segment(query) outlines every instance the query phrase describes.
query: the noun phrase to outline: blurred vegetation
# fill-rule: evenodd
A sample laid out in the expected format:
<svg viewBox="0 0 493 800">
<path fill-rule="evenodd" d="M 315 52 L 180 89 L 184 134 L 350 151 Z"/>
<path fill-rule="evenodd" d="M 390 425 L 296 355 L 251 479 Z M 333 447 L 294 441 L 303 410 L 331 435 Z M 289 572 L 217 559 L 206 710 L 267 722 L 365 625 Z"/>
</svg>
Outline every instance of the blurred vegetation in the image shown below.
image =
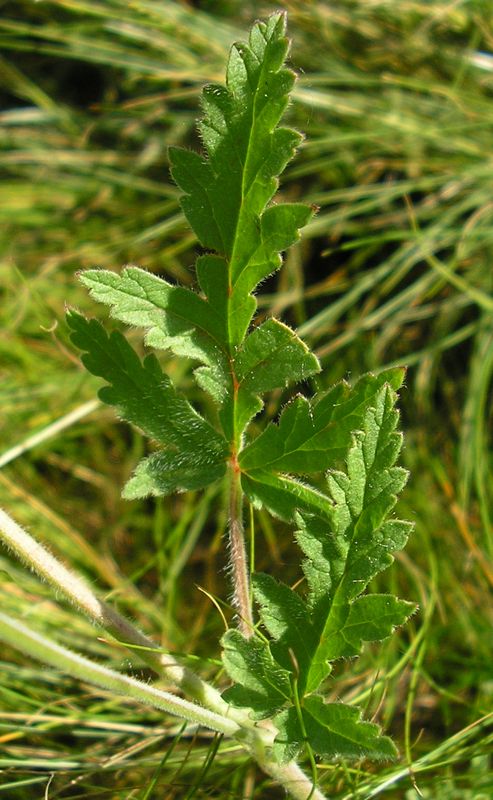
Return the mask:
<svg viewBox="0 0 493 800">
<path fill-rule="evenodd" d="M 398 363 L 410 366 L 402 401 L 406 464 L 413 473 L 400 510 L 417 524 L 412 542 L 379 584 L 420 603 L 420 614 L 385 646 L 369 647 L 363 660 L 341 664 L 333 695 L 360 702 L 395 737 L 403 756 L 398 764 L 320 764 L 320 782 L 330 797 L 342 799 L 375 797 L 486 800 L 493 795 L 492 637 L 493 533 L 492 451 L 493 293 L 493 17 L 490 0 L 401 0 L 284 1 L 279 3 L 148 0 L 0 0 L 0 352 L 1 398 L 0 503 L 55 551 L 80 569 L 142 627 L 174 651 L 200 654 L 204 673 L 213 676 L 222 621 L 209 596 L 228 596 L 224 570 L 222 497 L 212 492 L 143 503 L 123 503 L 118 494 L 144 446 L 138 436 L 93 401 L 98 383 L 83 372 L 63 322 L 65 303 L 104 317 L 73 278 L 78 268 L 135 263 L 182 284 L 192 284 L 195 242 L 182 217 L 168 171 L 168 145 L 200 146 L 194 127 L 202 84 L 222 80 L 228 49 L 258 17 L 282 7 L 288 11 L 293 63 L 300 76 L 287 119 L 308 137 L 283 179 L 281 194 L 316 204 L 321 209 L 279 275 L 264 283 L 259 307 L 296 326 L 324 362 L 323 384 Z M 175 722 L 74 683 L 3 651 L 0 693 L 0 798 L 279 798 L 281 793 L 249 768 L 239 751 L 200 732 L 194 739 L 182 736 Z M 70 646 L 125 668 L 125 654 L 64 607 L 27 572 L 4 556 L 0 562 L 2 605 Z M 255 519 L 257 567 L 298 577 L 292 532 L 261 514 Z M 170 361 L 167 368 L 182 385 L 189 385 L 188 365 Z M 275 394 L 266 413 L 275 415 L 283 398 Z M 52 425 L 74 411 L 58 434 Z"/>
</svg>

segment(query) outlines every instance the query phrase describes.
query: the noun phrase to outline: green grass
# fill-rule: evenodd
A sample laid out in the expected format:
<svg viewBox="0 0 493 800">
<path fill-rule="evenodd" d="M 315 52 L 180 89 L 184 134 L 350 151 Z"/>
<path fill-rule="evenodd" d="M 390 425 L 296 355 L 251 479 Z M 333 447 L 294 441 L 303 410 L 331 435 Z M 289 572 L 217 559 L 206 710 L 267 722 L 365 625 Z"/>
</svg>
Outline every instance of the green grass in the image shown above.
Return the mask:
<svg viewBox="0 0 493 800">
<path fill-rule="evenodd" d="M 361 660 L 340 665 L 336 696 L 360 701 L 397 740 L 402 757 L 398 764 L 320 764 L 320 780 L 330 798 L 487 799 L 493 794 L 491 596 L 493 573 L 491 406 L 493 362 L 493 207 L 492 202 L 493 58 L 474 54 L 493 52 L 493 24 L 489 2 L 369 2 L 195 3 L 61 0 L 38 2 L 0 3 L 0 138 L 2 173 L 0 204 L 0 396 L 1 400 L 0 505 L 85 575 L 166 648 L 199 654 L 203 673 L 222 682 L 215 659 L 224 622 L 210 598 L 228 596 L 222 545 L 225 522 L 218 492 L 181 495 L 169 501 L 124 503 L 118 495 L 144 447 L 139 437 L 94 401 L 97 383 L 82 371 L 63 322 L 65 303 L 102 315 L 73 278 L 77 268 L 135 263 L 186 285 L 193 280 L 194 241 L 181 215 L 166 161 L 169 144 L 199 145 L 193 128 L 202 83 L 221 79 L 229 43 L 243 35 L 255 17 L 282 6 L 288 10 L 293 65 L 301 74 L 288 116 L 308 137 L 282 182 L 284 196 L 316 203 L 321 209 L 278 277 L 265 283 L 259 305 L 297 327 L 323 361 L 326 382 L 397 363 L 410 365 L 402 402 L 406 465 L 413 471 L 401 510 L 417 524 L 413 540 L 379 584 L 420 603 L 420 614 L 385 646 L 369 647 Z M 0 799 L 55 798 L 281 798 L 281 792 L 250 771 L 240 751 L 201 732 L 179 737 L 176 722 L 80 685 L 6 651 L 1 653 L 0 720 Z M 1 605 L 68 645 L 116 666 L 129 668 L 124 651 L 108 642 L 9 557 L 1 556 Z M 291 531 L 261 515 L 255 521 L 257 567 L 298 577 Z M 54 436 L 51 425 L 77 409 L 81 416 Z M 169 372 L 187 382 L 187 366 L 170 360 Z M 276 414 L 278 395 L 266 411 Z"/>
</svg>

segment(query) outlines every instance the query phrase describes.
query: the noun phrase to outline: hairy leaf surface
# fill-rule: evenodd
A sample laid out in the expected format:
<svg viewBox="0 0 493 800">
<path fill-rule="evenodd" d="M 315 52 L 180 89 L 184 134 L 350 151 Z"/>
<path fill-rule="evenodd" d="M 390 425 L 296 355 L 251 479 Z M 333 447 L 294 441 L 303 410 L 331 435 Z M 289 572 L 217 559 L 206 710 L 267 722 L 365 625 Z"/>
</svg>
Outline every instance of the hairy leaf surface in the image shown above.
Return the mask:
<svg viewBox="0 0 493 800">
<path fill-rule="evenodd" d="M 278 423 L 268 425 L 261 435 L 243 449 L 240 464 L 244 470 L 269 469 L 275 472 L 295 472 L 308 473 L 326 470 L 345 457 L 353 432 L 360 428 L 366 410 L 384 384 L 389 382 L 396 390 L 401 385 L 404 375 L 402 370 L 397 369 L 383 372 L 376 376 L 371 374 L 363 376 L 352 388 L 345 381 L 337 384 L 311 402 L 302 396 L 298 396 L 284 408 Z"/>
<path fill-rule="evenodd" d="M 278 187 L 278 177 L 303 137 L 294 130 L 277 126 L 288 102 L 295 75 L 283 65 L 290 44 L 285 36 L 285 14 L 273 14 L 266 23 L 259 22 L 253 27 L 248 44 L 236 43 L 231 50 L 225 86 L 211 85 L 203 90 L 202 104 L 204 115 L 199 127 L 206 153 L 202 155 L 179 148 L 169 149 L 173 177 L 184 193 L 180 203 L 202 246 L 213 251 L 197 259 L 196 272 L 201 293 L 175 285 L 136 267 L 125 268 L 121 275 L 105 270 L 87 270 L 80 277 L 96 299 L 110 306 L 113 316 L 126 324 L 145 328 L 145 344 L 197 360 L 201 365 L 194 371 L 197 382 L 221 407 L 219 418 L 225 436 L 238 450 L 244 428 L 263 405 L 261 393 L 302 380 L 320 370 L 317 360 L 296 335 L 281 323 L 271 319 L 246 335 L 257 304 L 252 292 L 259 282 L 281 266 L 281 253 L 299 238 L 298 229 L 307 223 L 313 212 L 307 205 L 272 201 Z"/>
<path fill-rule="evenodd" d="M 358 709 L 342 703 L 324 703 L 320 696 L 312 696 L 305 699 L 302 711 L 304 732 L 311 748 L 318 755 L 331 759 L 339 757 L 354 759 L 359 759 L 363 757 L 375 759 L 385 759 L 394 758 L 398 753 L 390 737 L 380 735 L 379 727 L 375 724 L 362 721 Z M 292 707 L 280 712 L 275 719 L 279 734 L 274 745 L 274 751 L 279 761 L 285 761 L 297 757 L 303 749 L 305 743 L 296 709 Z"/>
<path fill-rule="evenodd" d="M 321 370 L 318 360 L 292 330 L 273 318 L 251 326 L 256 307 L 254 292 L 258 284 L 281 266 L 281 253 L 299 238 L 299 229 L 309 221 L 314 209 L 299 203 L 285 203 L 278 195 L 278 178 L 303 138 L 298 132 L 279 125 L 296 76 L 284 64 L 288 51 L 284 14 L 277 13 L 253 26 L 248 42 L 235 44 L 230 53 L 225 86 L 213 85 L 203 89 L 200 129 L 204 154 L 171 147 L 169 155 L 173 177 L 183 193 L 179 202 L 205 252 L 196 261 L 197 290 L 177 286 L 134 266 L 118 274 L 105 270 L 88 270 L 80 278 L 95 299 L 107 305 L 113 318 L 144 331 L 144 344 L 193 360 L 195 382 L 212 397 L 214 427 L 177 391 L 153 354 L 141 359 L 120 333 L 107 334 L 99 323 L 70 312 L 67 320 L 87 370 L 107 381 L 99 396 L 160 446 L 140 462 L 124 490 L 124 497 L 137 498 L 203 488 L 228 473 L 234 573 L 239 589 L 235 598 L 244 634 L 231 630 L 223 638 L 223 663 L 234 684 L 224 694 L 232 705 L 248 707 L 257 718 L 271 717 L 279 732 L 273 748 L 280 761 L 297 755 L 306 744 L 323 757 L 392 757 L 396 749 L 374 724 L 362 721 L 357 710 L 340 703 L 324 703 L 317 691 L 330 674 L 333 660 L 357 656 L 364 642 L 384 639 L 412 613 L 412 605 L 387 594 L 365 593 L 371 579 L 392 562 L 393 553 L 404 546 L 411 526 L 390 516 L 407 474 L 395 464 L 401 444 L 394 404 L 404 373 L 399 369 L 362 377 L 352 388 L 345 381 L 310 400 L 298 393 L 283 409 L 277 422 L 268 424 L 256 439 L 247 437 L 247 426 L 263 407 L 264 393 L 304 381 Z M 242 546 L 241 501 L 243 492 L 256 506 L 297 525 L 296 538 L 303 555 L 304 579 L 296 590 L 264 573 L 253 576 L 253 594 L 260 611 L 260 630 L 246 638 L 255 627 L 249 608 L 250 589 Z"/>
<path fill-rule="evenodd" d="M 399 415 L 394 408 L 396 396 L 392 386 L 368 375 L 356 391 L 356 397 L 371 398 L 372 405 L 358 404 L 342 384 L 337 389 L 343 429 L 348 415 L 360 413 L 360 429 L 350 435 L 347 428 L 343 435 L 349 438 L 345 471 L 331 471 L 328 476 L 329 512 L 295 513 L 298 525 L 297 540 L 305 555 L 303 568 L 307 590 L 301 594 L 266 574 L 253 575 L 254 595 L 260 609 L 261 621 L 270 638 L 269 643 L 259 640 L 245 640 L 243 647 L 265 647 L 271 653 L 263 659 L 266 665 L 272 657 L 276 666 L 290 673 L 293 689 L 298 695 L 299 707 L 293 693 L 290 703 L 279 703 L 280 715 L 275 718 L 280 730 L 279 753 L 287 753 L 290 747 L 300 748 L 305 731 L 314 750 L 319 754 L 338 753 L 343 755 L 381 757 L 392 755 L 394 751 L 389 739 L 379 736 L 376 726 L 360 722 L 357 711 L 340 704 L 325 704 L 313 694 L 330 674 L 330 663 L 336 659 L 358 655 L 364 642 L 384 639 L 414 611 L 413 605 L 389 595 L 363 594 L 370 580 L 393 561 L 392 553 L 406 544 L 410 524 L 388 518 L 407 477 L 405 470 L 394 465 L 401 447 L 401 435 L 395 431 Z M 243 660 L 243 676 L 237 668 L 234 678 L 244 687 L 231 695 L 232 701 L 248 704 L 247 686 L 251 661 L 245 656 Z M 290 430 L 296 429 L 298 416 L 294 415 Z M 283 735 L 286 739 L 286 752 L 282 748 Z M 261 713 L 257 696 L 256 712 Z"/>
<path fill-rule="evenodd" d="M 305 474 L 325 471 L 336 466 L 345 457 L 354 431 L 361 427 L 366 410 L 374 401 L 382 386 L 388 383 L 396 389 L 400 386 L 404 377 L 404 371 L 400 369 L 384 371 L 378 375 L 364 375 L 352 388 L 345 382 L 341 382 L 311 402 L 301 395 L 296 396 L 282 411 L 278 423 L 270 423 L 262 433 L 242 450 L 239 461 L 242 472 L 242 486 L 254 505 L 264 505 L 274 514 L 288 520 L 292 519 L 295 509 L 320 513 L 319 491 L 294 478 L 292 473 Z M 324 500 L 325 513 L 330 514 L 331 501 Z"/>
<path fill-rule="evenodd" d="M 263 642 L 253 639 L 247 642 L 237 630 L 230 630 L 223 636 L 223 662 L 230 676 L 239 682 L 225 691 L 224 698 L 234 705 L 246 705 L 252 708 L 261 717 L 268 717 L 289 699 L 291 694 L 290 677 L 289 672 L 278 665 L 271 656 L 269 649 L 264 646 Z"/>
<path fill-rule="evenodd" d="M 251 418 L 261 406 L 260 396 L 269 390 L 285 387 L 291 383 L 298 383 L 321 370 L 317 359 L 289 327 L 274 319 L 269 319 L 251 332 L 237 352 L 235 360 L 235 372 L 238 385 L 238 418 L 240 427 L 244 428 Z"/>
<path fill-rule="evenodd" d="M 125 338 L 118 331 L 108 335 L 97 320 L 87 320 L 72 310 L 66 317 L 72 332 L 71 339 L 83 352 L 82 360 L 89 372 L 106 380 L 108 384 L 98 392 L 102 401 L 115 406 L 123 419 L 136 425 L 145 433 L 166 447 L 160 457 L 163 494 L 178 489 L 192 489 L 206 486 L 224 473 L 228 450 L 227 443 L 204 418 L 200 416 L 186 400 L 177 393 L 168 376 L 163 373 L 155 356 L 149 355 L 142 362 Z M 130 497 L 156 494 L 148 486 L 137 494 L 135 482 Z M 156 453 L 151 463 L 155 463 L 158 457 Z M 140 466 L 139 476 L 144 467 Z"/>
<path fill-rule="evenodd" d="M 229 342 L 234 345 L 241 343 L 257 305 L 251 293 L 258 283 L 281 266 L 280 251 L 285 250 L 298 238 L 298 229 L 306 224 L 313 212 L 306 205 L 280 203 L 269 206 L 278 186 L 278 176 L 292 156 L 302 137 L 294 130 L 277 126 L 286 107 L 296 75 L 283 66 L 289 44 L 285 36 L 285 16 L 274 13 L 266 23 L 257 23 L 252 29 L 248 44 L 238 43 L 232 47 L 227 70 L 226 86 L 211 85 L 205 88 L 202 99 L 204 117 L 199 127 L 208 158 L 186 150 L 171 148 L 170 155 L 173 177 L 185 194 L 181 201 L 184 212 L 202 245 L 224 257 L 227 268 L 228 291 L 227 318 Z"/>
<path fill-rule="evenodd" d="M 169 349 L 177 355 L 191 358 L 206 365 L 199 374 L 199 382 L 220 404 L 227 393 L 230 380 L 227 339 L 224 319 L 214 306 L 195 292 L 186 288 L 172 285 L 162 279 L 136 267 L 127 267 L 119 274 L 106 270 L 87 270 L 80 275 L 81 282 L 89 288 L 92 297 L 109 306 L 113 317 L 132 326 L 146 328 L 145 343 L 158 349 Z M 205 374 L 209 381 L 203 382 Z"/>
</svg>

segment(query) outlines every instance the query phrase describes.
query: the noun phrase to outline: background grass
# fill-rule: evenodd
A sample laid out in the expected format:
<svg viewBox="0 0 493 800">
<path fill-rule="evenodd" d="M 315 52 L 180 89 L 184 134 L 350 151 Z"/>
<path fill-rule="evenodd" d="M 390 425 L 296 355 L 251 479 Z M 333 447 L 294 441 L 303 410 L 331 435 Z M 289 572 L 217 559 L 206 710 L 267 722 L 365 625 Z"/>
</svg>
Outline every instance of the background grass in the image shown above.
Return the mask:
<svg viewBox="0 0 493 800">
<path fill-rule="evenodd" d="M 294 0 L 272 3 L 93 0 L 0 1 L 0 138 L 2 173 L 0 204 L 0 395 L 1 401 L 0 504 L 77 568 L 148 632 L 175 651 L 199 654 L 203 673 L 222 681 L 215 659 L 223 621 L 207 594 L 227 598 L 221 490 L 157 501 L 124 503 L 118 494 L 144 446 L 139 437 L 94 401 L 98 383 L 82 371 L 63 322 L 65 303 L 104 317 L 73 278 L 77 269 L 97 265 L 116 269 L 130 261 L 185 285 L 193 283 L 194 240 L 182 217 L 167 169 L 168 145 L 200 146 L 194 128 L 201 85 L 222 79 L 228 48 L 260 16 L 285 7 L 293 40 L 292 64 L 301 74 L 287 118 L 308 137 L 283 179 L 281 194 L 317 204 L 321 209 L 279 275 L 264 284 L 260 309 L 295 325 L 324 362 L 323 385 L 396 363 L 410 365 L 401 403 L 406 440 L 404 460 L 413 473 L 399 510 L 417 524 L 412 541 L 378 585 L 420 603 L 420 614 L 383 646 L 368 647 L 362 659 L 340 665 L 333 696 L 356 700 L 394 736 L 402 755 L 399 764 L 320 764 L 320 781 L 332 799 L 376 797 L 485 800 L 493 795 L 491 596 L 493 573 L 491 406 L 493 359 L 493 152 L 493 20 L 490 1 L 346 0 L 328 3 Z M 247 765 L 240 751 L 201 732 L 191 740 L 174 721 L 74 683 L 8 651 L 0 654 L 0 798 L 280 798 L 283 794 Z M 125 670 L 125 653 L 77 617 L 33 577 L 5 556 L 1 561 L 1 606 L 69 645 Z M 257 567 L 297 578 L 297 554 L 290 531 L 261 513 L 255 520 Z M 193 392 L 187 365 L 170 360 L 166 369 Z M 73 410 L 77 418 L 55 436 L 51 426 Z M 266 412 L 275 415 L 283 398 L 274 394 Z"/>
</svg>

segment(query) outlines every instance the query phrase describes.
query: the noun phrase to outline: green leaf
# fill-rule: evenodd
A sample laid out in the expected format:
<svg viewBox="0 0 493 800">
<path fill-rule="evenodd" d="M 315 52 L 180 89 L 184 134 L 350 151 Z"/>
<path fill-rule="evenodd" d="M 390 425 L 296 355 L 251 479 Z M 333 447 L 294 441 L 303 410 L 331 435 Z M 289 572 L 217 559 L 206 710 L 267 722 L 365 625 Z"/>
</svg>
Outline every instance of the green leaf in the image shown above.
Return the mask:
<svg viewBox="0 0 493 800">
<path fill-rule="evenodd" d="M 348 612 L 341 630 L 334 634 L 333 638 L 324 650 L 325 661 L 335 658 L 356 656 L 361 652 L 362 642 L 369 642 L 382 640 L 391 635 L 395 627 L 402 625 L 415 610 L 415 604 L 400 600 L 391 595 L 379 595 L 373 594 L 357 598 L 348 607 Z"/>
<path fill-rule="evenodd" d="M 283 66 L 290 45 L 285 35 L 285 14 L 273 14 L 266 23 L 259 22 L 252 29 L 248 44 L 236 42 L 231 51 L 227 69 L 226 87 L 213 85 L 204 88 L 202 100 L 204 116 L 198 127 L 208 156 L 172 147 L 169 152 L 173 178 L 184 193 L 181 202 L 185 214 L 202 245 L 224 257 L 228 271 L 227 324 L 230 345 L 241 344 L 257 304 L 251 293 L 258 283 L 281 266 L 280 253 L 298 239 L 298 229 L 307 223 L 313 211 L 305 205 L 280 203 L 269 206 L 278 186 L 278 176 L 292 156 L 302 137 L 294 130 L 277 127 L 286 107 L 295 78 L 294 73 Z"/>
<path fill-rule="evenodd" d="M 224 430 L 234 438 L 240 438 L 249 422 L 263 407 L 262 393 L 277 388 L 282 388 L 293 382 L 298 382 L 319 371 L 320 367 L 317 359 L 289 327 L 274 319 L 270 319 L 252 331 L 237 350 L 233 361 L 234 377 L 234 392 L 224 402 L 220 417 Z M 228 428 L 228 424 L 232 424 L 233 428 Z"/>
<path fill-rule="evenodd" d="M 194 371 L 197 382 L 222 407 L 219 417 L 226 438 L 238 449 L 245 426 L 262 407 L 261 392 L 307 377 L 320 369 L 316 359 L 289 329 L 273 319 L 256 329 L 243 341 L 257 304 L 251 293 L 257 284 L 281 265 L 280 253 L 298 239 L 298 229 L 309 220 L 313 210 L 302 204 L 271 203 L 278 186 L 278 178 L 302 137 L 295 131 L 277 126 L 287 105 L 295 74 L 283 66 L 289 44 L 285 34 L 285 14 L 273 14 L 266 23 L 258 22 L 252 30 L 248 44 L 235 43 L 228 62 L 226 86 L 206 86 L 202 100 L 204 115 L 199 127 L 207 156 L 172 147 L 169 153 L 173 177 L 184 193 L 180 203 L 203 246 L 216 252 L 201 256 L 197 262 L 197 276 L 202 294 L 174 285 L 135 267 L 126 268 L 120 276 L 104 270 L 89 270 L 80 277 L 96 299 L 110 306 L 112 315 L 123 322 L 146 328 L 146 344 L 198 360 L 203 365 Z"/>
<path fill-rule="evenodd" d="M 249 473 L 258 469 L 280 472 L 293 472 L 308 473 L 324 471 L 345 457 L 353 432 L 361 427 L 365 412 L 384 384 L 389 383 L 396 389 L 400 386 L 404 377 L 404 371 L 400 369 L 384 371 L 377 376 L 370 374 L 361 377 L 352 388 L 344 381 L 317 397 L 313 403 L 300 395 L 285 407 L 277 425 L 272 423 L 252 442 L 243 449 L 240 458 L 240 467 Z"/>
<path fill-rule="evenodd" d="M 240 706 L 247 705 L 254 711 L 257 717 L 269 717 L 282 706 L 290 696 L 291 692 L 289 673 L 277 664 L 273 659 L 265 643 L 254 638 L 247 641 L 237 630 L 229 630 L 223 637 L 222 641 L 223 651 L 223 662 L 230 676 L 235 679 L 238 684 L 226 690 L 223 694 L 224 699 L 231 704 Z"/>
<path fill-rule="evenodd" d="M 178 395 L 170 380 L 162 371 L 156 358 L 150 354 L 142 362 L 123 336 L 118 331 L 108 335 L 97 320 L 89 320 L 71 310 L 66 317 L 72 332 L 71 337 L 74 344 L 84 351 L 83 363 L 90 372 L 105 379 L 110 384 L 98 391 L 102 401 L 115 406 L 123 419 L 136 425 L 146 434 L 167 447 L 159 461 L 158 455 L 151 461 L 153 473 L 156 477 L 156 467 L 159 463 L 163 472 L 162 482 L 163 490 L 168 484 L 174 488 L 194 488 L 205 486 L 224 473 L 228 454 L 227 443 L 204 418 L 200 416 L 186 400 Z M 139 475 L 150 470 L 141 466 Z M 129 496 L 144 496 L 140 493 Z"/>
<path fill-rule="evenodd" d="M 224 319 L 216 303 L 211 303 L 189 289 L 172 285 L 160 278 L 136 267 L 127 267 L 119 274 L 105 270 L 87 270 L 79 274 L 81 282 L 90 289 L 91 295 L 97 300 L 109 306 L 113 317 L 129 325 L 146 328 L 145 343 L 158 349 L 169 349 L 177 355 L 195 359 L 207 366 L 207 374 L 210 380 L 206 388 L 220 403 L 227 390 L 229 379 L 227 333 Z M 208 269 L 215 274 L 226 267 L 220 258 L 219 266 L 209 256 Z"/>
<path fill-rule="evenodd" d="M 244 472 L 241 476 L 241 487 L 255 508 L 265 507 L 272 514 L 287 521 L 291 521 L 295 518 L 296 512 L 302 510 L 308 513 L 315 514 L 329 518 L 332 512 L 332 502 L 328 496 L 316 488 L 287 475 L 276 475 L 268 471 L 256 470 L 250 473 Z"/>
<path fill-rule="evenodd" d="M 142 361 L 120 333 L 106 334 L 100 325 L 73 312 L 67 316 L 73 340 L 84 352 L 83 361 L 89 371 L 107 381 L 99 397 L 161 445 L 161 449 L 141 461 L 124 489 L 124 497 L 136 498 L 202 488 L 225 474 L 228 461 L 232 478 L 231 509 L 242 504 L 237 480 L 254 505 L 298 524 L 297 541 L 305 556 L 303 588 L 296 590 L 266 575 L 254 575 L 253 590 L 264 630 L 247 638 L 232 630 L 223 637 L 224 666 L 235 683 L 224 695 L 231 704 L 248 707 L 257 718 L 274 715 L 280 732 L 273 747 L 281 760 L 298 752 L 308 743 L 313 751 L 325 757 L 392 757 L 396 749 L 374 724 L 361 721 L 357 710 L 339 703 L 325 703 L 315 693 L 330 674 L 332 660 L 358 654 L 364 641 L 383 639 L 407 618 L 413 606 L 390 595 L 363 594 L 372 578 L 392 562 L 392 553 L 405 545 L 410 525 L 389 518 L 407 473 L 394 465 L 402 442 L 396 430 L 395 391 L 403 381 L 402 369 L 364 377 L 351 388 L 343 382 L 311 401 L 299 394 L 283 409 L 277 424 L 269 424 L 261 435 L 244 446 L 246 426 L 263 405 L 262 393 L 304 380 L 320 370 L 318 361 L 291 329 L 272 319 L 249 331 L 256 307 L 256 286 L 281 266 L 281 253 L 298 239 L 299 229 L 309 221 L 314 210 L 300 203 L 282 203 L 277 196 L 280 174 L 302 140 L 299 132 L 279 126 L 296 76 L 284 64 L 288 51 L 284 14 L 277 13 L 253 26 L 248 43 L 234 44 L 229 57 L 226 86 L 207 86 L 202 93 L 203 118 L 199 124 L 205 155 L 171 147 L 169 154 L 172 174 L 182 192 L 181 205 L 203 248 L 209 251 L 197 259 L 198 292 L 172 284 L 133 266 L 118 275 L 104 270 L 88 270 L 81 278 L 94 298 L 106 304 L 114 318 L 145 330 L 145 344 L 194 360 L 196 382 L 213 397 L 223 436 L 178 393 L 152 354 Z M 300 476 L 316 474 L 320 483 L 328 470 L 326 490 L 305 482 Z M 232 511 L 231 530 L 241 533 L 241 523 Z M 250 632 L 249 608 L 246 601 L 240 604 Z M 243 581 L 243 597 L 249 597 L 248 581 Z"/>
<path fill-rule="evenodd" d="M 238 351 L 235 360 L 236 376 L 242 390 L 251 393 L 262 393 L 280 387 L 284 387 L 293 382 L 299 382 L 320 371 L 320 366 L 317 359 L 289 327 L 274 319 L 269 319 L 250 333 Z"/>
<path fill-rule="evenodd" d="M 380 735 L 380 728 L 375 724 L 361 721 L 359 710 L 342 703 L 325 703 L 317 695 L 305 699 L 302 709 L 303 726 L 311 749 L 317 754 L 327 759 L 343 758 L 358 759 L 362 758 L 381 759 L 391 759 L 397 757 L 397 751 L 390 738 Z M 305 746 L 305 738 L 296 709 L 292 707 L 279 712 L 274 721 L 279 732 L 274 745 L 274 752 L 279 761 L 283 762 L 298 756 Z"/>
<path fill-rule="evenodd" d="M 403 488 L 407 478 L 406 470 L 393 466 L 401 448 L 401 436 L 395 430 L 399 416 L 394 408 L 396 396 L 390 386 L 380 388 L 374 407 L 367 409 L 361 431 L 353 435 L 353 443 L 347 456 L 347 473 L 331 472 L 328 478 L 329 492 L 335 503 L 329 533 L 317 519 L 305 517 L 302 521 L 298 541 L 308 558 L 303 566 L 310 590 L 308 601 L 318 632 L 318 645 L 313 653 L 310 669 L 299 680 L 304 691 L 311 692 L 318 686 L 319 676 L 328 661 L 345 656 L 358 654 L 362 639 L 381 638 L 389 635 L 395 625 L 402 624 L 414 608 L 411 604 L 386 599 L 353 601 L 363 592 L 371 578 L 392 562 L 392 550 L 405 545 L 410 526 L 399 523 L 389 527 L 385 520 L 395 505 L 397 493 Z M 380 613 L 392 612 L 380 623 L 363 630 L 371 605 Z"/>
<path fill-rule="evenodd" d="M 402 549 L 405 545 L 412 528 L 411 522 L 394 519 L 386 520 L 367 539 L 364 546 L 358 547 L 353 543 L 350 562 L 348 561 L 349 545 L 345 538 L 327 534 L 328 529 L 326 520 L 299 514 L 297 516 L 298 527 L 296 538 L 302 550 L 308 557 L 303 563 L 303 569 L 309 588 L 308 602 L 311 608 L 315 609 L 318 603 L 323 601 L 332 587 L 347 573 L 348 577 L 347 586 L 352 579 L 357 593 L 363 591 L 371 579 L 382 570 L 387 568 L 393 561 L 392 553 Z"/>
<path fill-rule="evenodd" d="M 291 510 L 298 522 L 297 541 L 306 556 L 303 565 L 307 590 L 304 595 L 266 575 L 254 575 L 253 580 L 254 595 L 260 609 L 261 622 L 271 639 L 262 646 L 268 649 L 265 664 L 272 658 L 277 666 L 291 673 L 293 690 L 290 701 L 275 719 L 281 730 L 275 745 L 283 756 L 302 746 L 304 728 L 312 749 L 321 754 L 382 757 L 394 755 L 394 749 L 389 740 L 379 736 L 376 726 L 360 722 L 358 712 L 339 704 L 324 705 L 314 694 L 330 673 L 332 660 L 358 655 L 364 642 L 386 638 L 410 616 L 416 606 L 388 595 L 362 595 L 370 580 L 392 562 L 392 553 L 405 545 L 410 528 L 410 524 L 388 518 L 407 477 L 405 470 L 395 466 L 401 445 L 401 435 L 395 431 L 399 416 L 395 409 L 396 395 L 389 383 L 382 386 L 378 377 L 367 376 L 363 383 L 365 401 L 356 393 L 360 403 L 353 403 L 344 386 L 334 393 L 346 407 L 341 419 L 344 427 L 348 406 L 358 418 L 361 429 L 352 433 L 346 457 L 346 472 L 329 472 L 326 505 L 308 512 Z M 284 413 L 285 436 L 297 428 L 306 411 L 306 401 L 298 399 Z M 266 506 L 289 504 L 288 498 L 261 497 Z M 233 694 L 234 702 L 248 702 L 247 686 Z M 299 718 L 299 703 L 303 714 L 303 725 Z M 304 498 L 300 498 L 299 508 L 303 507 Z"/>
<path fill-rule="evenodd" d="M 404 377 L 403 369 L 394 369 L 383 372 L 377 376 L 370 374 L 363 376 L 352 388 L 345 382 L 341 382 L 311 402 L 301 395 L 296 396 L 284 409 L 277 424 L 270 423 L 262 433 L 240 452 L 239 461 L 242 472 L 242 485 L 251 502 L 257 507 L 264 505 L 271 513 L 285 520 L 293 520 L 295 512 L 299 510 L 330 517 L 333 502 L 317 488 L 284 473 L 299 473 L 306 474 L 324 471 L 334 466 L 344 458 L 350 444 L 353 431 L 361 427 L 366 409 L 374 402 L 378 393 L 387 382 L 396 389 L 400 386 Z"/>
<path fill-rule="evenodd" d="M 206 449 L 199 451 L 185 451 L 181 449 L 177 452 L 166 450 L 160 451 L 140 461 L 135 470 L 133 475 L 125 485 L 122 495 L 125 499 L 134 499 L 152 496 L 161 496 L 170 494 L 176 491 L 194 490 L 204 488 L 213 482 L 223 477 L 225 473 L 225 459 L 217 460 L 217 454 L 213 453 Z"/>
<path fill-rule="evenodd" d="M 274 641 L 271 645 L 271 650 L 277 662 L 286 669 L 299 674 L 303 674 L 310 668 L 314 650 L 318 645 L 317 631 L 313 623 L 306 605 L 300 596 L 294 592 L 286 585 L 265 574 L 255 574 L 252 579 L 255 598 L 261 609 L 261 620 L 264 626 Z M 331 670 L 327 667 L 324 678 Z"/>
</svg>

